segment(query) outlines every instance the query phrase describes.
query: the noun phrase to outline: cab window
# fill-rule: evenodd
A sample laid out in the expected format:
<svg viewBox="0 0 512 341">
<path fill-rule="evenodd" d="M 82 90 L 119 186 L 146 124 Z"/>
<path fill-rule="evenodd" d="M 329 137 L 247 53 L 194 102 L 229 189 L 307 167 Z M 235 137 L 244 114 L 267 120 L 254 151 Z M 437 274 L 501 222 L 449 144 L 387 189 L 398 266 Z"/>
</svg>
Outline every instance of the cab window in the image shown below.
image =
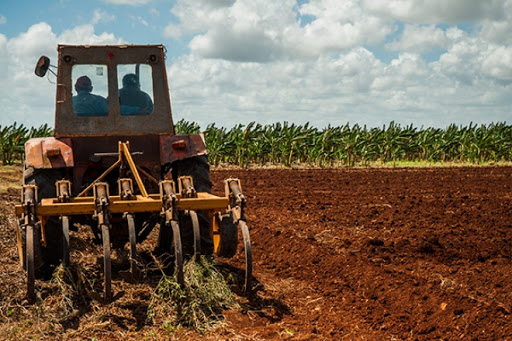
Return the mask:
<svg viewBox="0 0 512 341">
<path fill-rule="evenodd" d="M 108 115 L 108 90 L 107 69 L 106 65 L 85 64 L 83 65 L 74 65 L 72 69 L 73 99 L 73 110 L 76 116 L 104 116 Z"/>
<path fill-rule="evenodd" d="M 154 108 L 153 103 L 153 93 L 152 70 L 151 65 L 141 64 L 122 64 L 124 65 L 118 65 L 117 71 L 119 88 L 119 96 L 121 115 L 148 115 L 152 113 Z"/>
</svg>

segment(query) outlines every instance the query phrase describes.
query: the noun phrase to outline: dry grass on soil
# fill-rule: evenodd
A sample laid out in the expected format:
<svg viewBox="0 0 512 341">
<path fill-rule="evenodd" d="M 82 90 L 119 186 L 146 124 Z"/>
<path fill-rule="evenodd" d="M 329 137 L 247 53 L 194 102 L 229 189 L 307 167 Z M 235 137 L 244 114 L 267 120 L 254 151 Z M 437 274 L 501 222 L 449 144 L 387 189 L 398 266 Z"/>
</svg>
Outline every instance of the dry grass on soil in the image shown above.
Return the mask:
<svg viewBox="0 0 512 341">
<path fill-rule="evenodd" d="M 0 169 L 0 244 L 0 262 L 4 265 L 0 275 L 0 340 L 55 339 L 82 339 L 87 340 L 114 339 L 148 339 L 195 338 L 214 329 L 229 330 L 223 321 L 223 311 L 240 309 L 236 301 L 241 299 L 231 292 L 230 285 L 236 280 L 225 265 L 201 258 L 196 261 L 188 260 L 184 265 L 185 284 L 182 288 L 175 282 L 171 269 L 165 269 L 161 264 L 169 261 L 151 254 L 153 244 L 147 241 L 138 246 L 142 256 L 139 265 L 140 281 L 127 281 L 119 276 L 120 271 L 128 266 L 125 250 L 116 250 L 113 254 L 113 283 L 114 295 L 118 293 L 118 299 L 109 304 L 102 304 L 97 299 L 102 290 L 102 256 L 101 246 L 94 245 L 89 232 L 84 229 L 71 233 L 71 263 L 69 267 L 60 266 L 56 268 L 51 279 L 46 281 L 36 280 L 36 304 L 28 305 L 25 296 L 25 273 L 19 264 L 14 231 L 16 223 L 12 208 L 19 200 L 19 191 L 22 170 L 21 166 L 5 166 Z"/>
</svg>

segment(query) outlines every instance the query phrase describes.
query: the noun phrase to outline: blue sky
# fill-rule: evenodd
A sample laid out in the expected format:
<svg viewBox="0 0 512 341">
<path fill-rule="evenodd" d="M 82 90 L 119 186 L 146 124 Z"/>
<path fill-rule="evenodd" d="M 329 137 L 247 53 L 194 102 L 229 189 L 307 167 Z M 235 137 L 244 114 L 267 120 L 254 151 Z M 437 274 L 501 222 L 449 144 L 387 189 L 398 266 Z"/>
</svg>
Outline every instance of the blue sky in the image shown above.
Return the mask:
<svg viewBox="0 0 512 341">
<path fill-rule="evenodd" d="M 97 21 L 94 26 L 96 32 L 114 32 L 128 42 L 135 44 L 161 44 L 164 39 L 163 34 L 163 27 L 177 19 L 170 12 L 172 2 L 166 1 L 154 1 L 147 5 L 139 4 L 132 5 L 107 3 L 93 0 L 87 1 L 66 0 L 54 1 L 24 1 L 20 7 L 20 1 L 6 0 L 0 11 L 0 15 L 6 17 L 7 22 L 0 27 L 0 32 L 4 34 L 9 38 L 13 38 L 24 32 L 32 25 L 39 22 L 46 22 L 52 27 L 52 31 L 58 35 L 76 25 L 87 25 L 94 21 L 95 16 Z M 187 50 L 186 41 L 173 41 L 172 48 L 169 52 L 169 56 L 185 54 Z"/>
<path fill-rule="evenodd" d="M 486 123 L 511 120 L 512 100 L 512 0 L 387 0 L 281 0 L 184 0 L 20 1 L 4 0 L 0 6 L 0 71 L 5 74 L 0 80 L 0 104 L 4 112 L 0 119 L 0 125 L 8 125 L 15 121 L 28 125 L 53 124 L 55 85 L 32 74 L 37 57 L 44 54 L 54 58 L 57 44 L 164 44 L 167 48 L 167 66 L 174 118 L 196 121 L 203 127 L 211 123 L 227 127 L 252 121 L 264 124 L 285 121 L 302 124 L 306 122 L 318 127 L 358 123 L 376 127 L 393 121 L 406 125 L 445 127 L 450 124 Z"/>
</svg>

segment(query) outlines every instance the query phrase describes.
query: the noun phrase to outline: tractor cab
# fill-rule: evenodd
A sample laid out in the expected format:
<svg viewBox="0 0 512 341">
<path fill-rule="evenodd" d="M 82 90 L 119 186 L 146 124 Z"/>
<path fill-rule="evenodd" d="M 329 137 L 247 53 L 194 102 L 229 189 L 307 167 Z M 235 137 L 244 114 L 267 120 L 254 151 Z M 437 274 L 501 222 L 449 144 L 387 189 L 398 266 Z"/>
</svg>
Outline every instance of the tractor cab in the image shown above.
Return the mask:
<svg viewBox="0 0 512 341">
<path fill-rule="evenodd" d="M 55 137 L 88 136 L 102 136 L 156 134 L 174 134 L 168 85 L 165 67 L 164 47 L 160 45 L 83 46 L 59 45 L 56 98 Z M 36 75 L 44 76 L 50 65 L 49 58 L 42 56 L 36 67 Z"/>
<path fill-rule="evenodd" d="M 53 71 L 48 57 L 42 56 L 37 63 L 35 70 L 36 75 L 42 77 L 49 71 L 56 75 L 55 138 L 30 139 L 26 145 L 26 167 L 30 169 L 53 169 L 57 172 L 65 171 L 67 177 L 72 179 L 72 191 L 78 194 L 94 180 L 95 175 L 104 171 L 115 163 L 118 150 L 118 143 L 129 141 L 135 162 L 144 170 L 143 179 L 148 185 L 156 188 L 153 179 L 162 179 L 175 161 L 206 155 L 206 148 L 202 134 L 175 135 L 173 125 L 165 63 L 164 46 L 158 45 L 80 46 L 58 45 L 57 74 Z"/>
</svg>

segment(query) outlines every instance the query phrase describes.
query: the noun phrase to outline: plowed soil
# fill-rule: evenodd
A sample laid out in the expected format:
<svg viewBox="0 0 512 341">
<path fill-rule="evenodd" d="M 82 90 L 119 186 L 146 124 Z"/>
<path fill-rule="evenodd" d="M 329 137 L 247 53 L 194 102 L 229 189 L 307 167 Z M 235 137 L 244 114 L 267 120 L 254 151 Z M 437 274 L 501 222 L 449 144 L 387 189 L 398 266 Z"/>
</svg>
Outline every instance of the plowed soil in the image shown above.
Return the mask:
<svg viewBox="0 0 512 341">
<path fill-rule="evenodd" d="M 220 326 L 202 335 L 193 331 L 181 330 L 169 333 L 169 328 L 147 323 L 144 317 L 152 282 L 136 285 L 114 278 L 113 287 L 126 290 L 125 296 L 107 306 L 92 302 L 68 323 L 38 319 L 42 315 L 24 302 L 24 272 L 17 262 L 12 207 L 18 199 L 18 192 L 3 195 L 1 212 L 0 259 L 3 268 L 0 273 L 0 298 L 2 302 L 0 338 L 86 339 L 147 340 L 180 337 L 190 339 L 289 340 L 501 340 L 512 339 L 512 167 L 463 167 L 459 168 L 349 169 L 215 169 L 211 173 L 215 194 L 223 194 L 222 178 L 239 177 L 248 200 L 247 221 L 251 231 L 254 259 L 254 279 L 258 291 L 250 298 L 237 297 L 241 308 L 224 312 L 224 320 Z M 237 268 L 243 268 L 243 252 L 227 263 Z M 97 255 L 101 264 L 101 249 L 96 249 Z"/>
</svg>

